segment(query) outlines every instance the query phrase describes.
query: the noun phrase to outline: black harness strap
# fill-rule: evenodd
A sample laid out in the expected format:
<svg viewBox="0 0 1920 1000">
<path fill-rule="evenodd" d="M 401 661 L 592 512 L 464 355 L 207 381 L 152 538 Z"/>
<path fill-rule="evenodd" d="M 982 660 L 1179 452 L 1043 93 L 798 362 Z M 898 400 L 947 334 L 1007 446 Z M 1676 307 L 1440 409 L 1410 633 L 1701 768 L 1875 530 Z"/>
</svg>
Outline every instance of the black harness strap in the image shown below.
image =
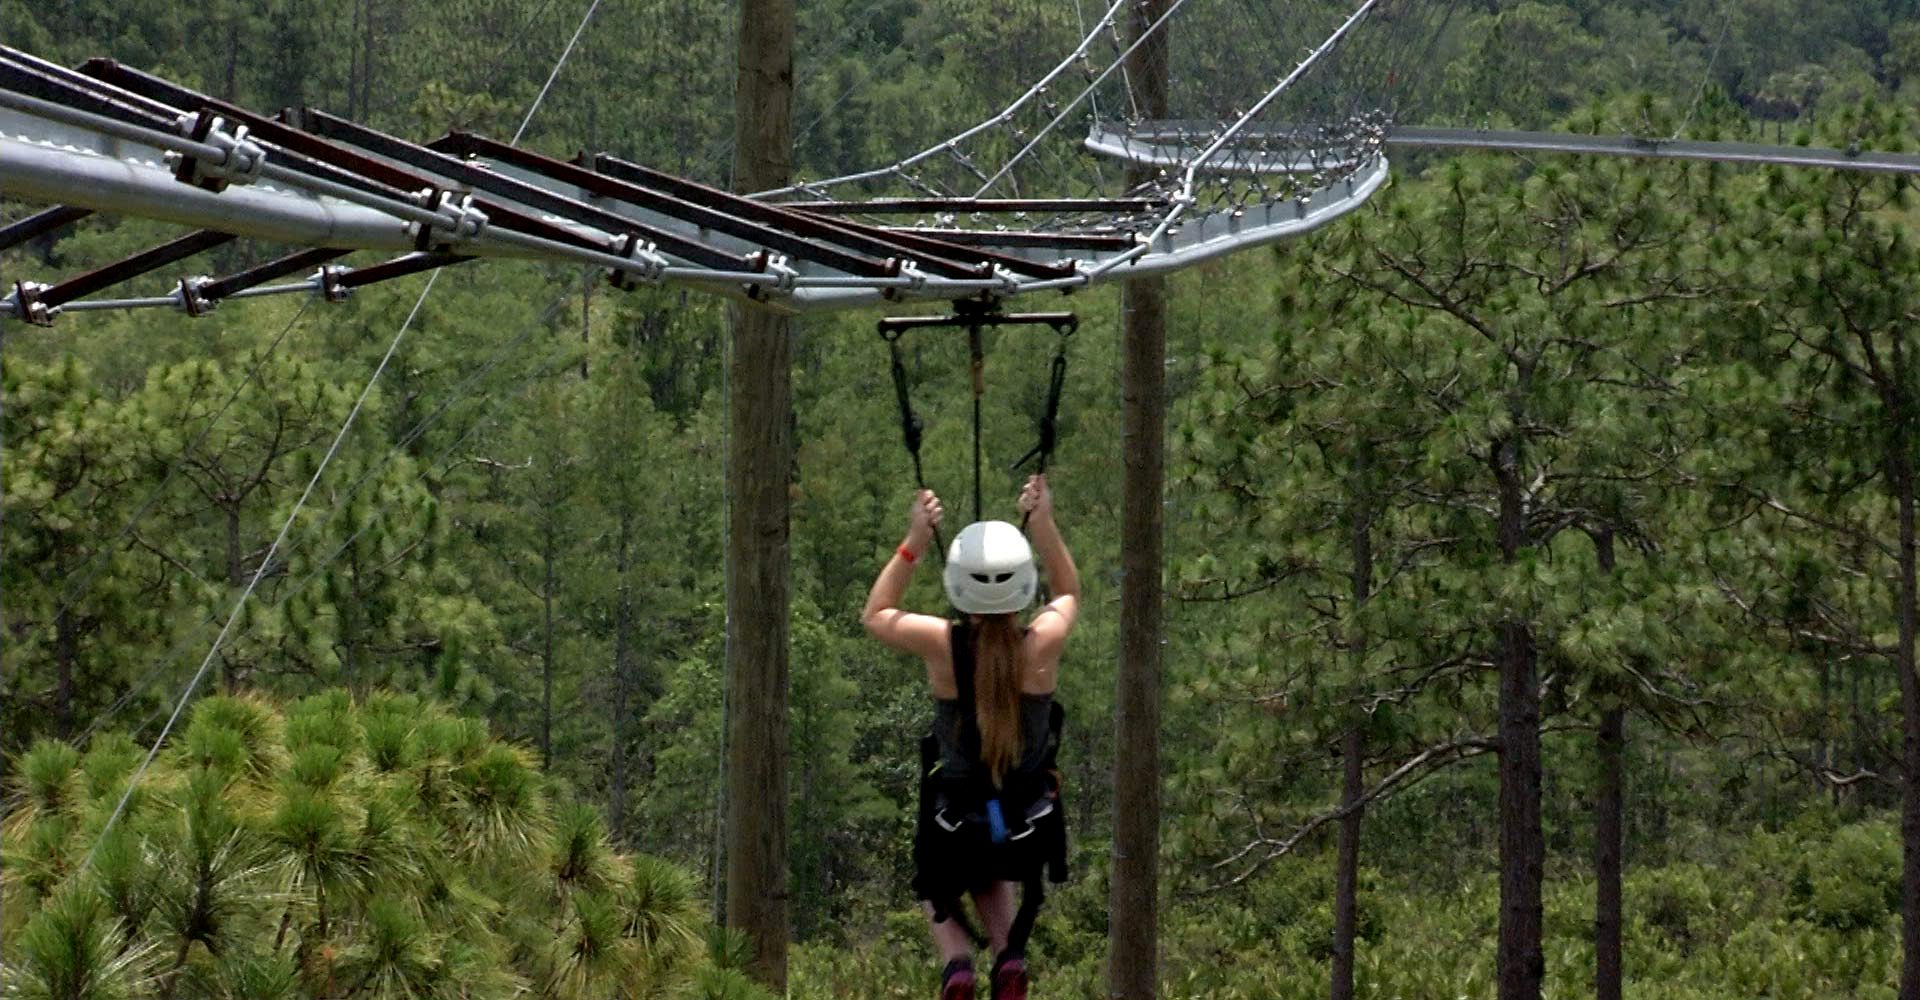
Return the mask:
<svg viewBox="0 0 1920 1000">
<path fill-rule="evenodd" d="M 1063 394 L 1067 371 L 1067 348 L 1069 340 L 1077 330 L 1077 319 L 1070 319 L 1054 327 L 1059 335 L 1055 356 L 1051 362 L 1048 393 L 1043 413 L 1039 425 L 1039 439 L 1035 446 L 1012 465 L 1011 469 L 1018 470 L 1031 460 L 1035 462 L 1035 474 L 1045 475 L 1057 443 L 1058 414 Z M 1027 529 L 1031 514 L 1027 512 L 1022 515 L 1021 528 L 1023 534 Z"/>
<path fill-rule="evenodd" d="M 971 383 L 973 398 L 974 521 L 983 519 L 983 476 L 982 413 L 985 388 L 983 333 L 985 327 L 1047 325 L 1062 336 L 1052 363 L 1049 393 L 1040 431 L 1040 443 L 1013 467 L 1017 468 L 1038 457 L 1038 471 L 1044 473 L 1052 455 L 1057 435 L 1057 416 L 1066 378 L 1066 341 L 1077 330 L 1078 318 L 1071 313 L 1002 314 L 994 303 L 964 300 L 955 302 L 953 315 L 886 318 L 879 321 L 878 331 L 889 347 L 892 373 L 904 439 L 913 463 L 917 486 L 927 488 L 921 455 L 922 424 L 912 409 L 908 376 L 899 341 L 906 331 L 914 329 L 964 327 L 968 330 Z M 937 531 L 934 540 L 944 557 L 944 546 Z"/>
<path fill-rule="evenodd" d="M 973 453 L 974 521 L 978 522 L 983 519 L 982 467 L 982 402 L 985 390 L 984 357 L 981 324 L 976 321 L 969 326 L 969 347 L 973 400 L 972 409 Z"/>
<path fill-rule="evenodd" d="M 917 487 L 927 489 L 921 452 L 923 432 L 923 423 L 914 412 L 910 395 L 909 378 L 899 342 L 905 329 L 890 329 L 883 324 L 879 333 L 888 345 L 891 358 L 891 373 L 900 412 L 903 437 L 912 461 Z M 946 549 L 938 526 L 933 529 L 934 550 L 943 561 Z"/>
</svg>

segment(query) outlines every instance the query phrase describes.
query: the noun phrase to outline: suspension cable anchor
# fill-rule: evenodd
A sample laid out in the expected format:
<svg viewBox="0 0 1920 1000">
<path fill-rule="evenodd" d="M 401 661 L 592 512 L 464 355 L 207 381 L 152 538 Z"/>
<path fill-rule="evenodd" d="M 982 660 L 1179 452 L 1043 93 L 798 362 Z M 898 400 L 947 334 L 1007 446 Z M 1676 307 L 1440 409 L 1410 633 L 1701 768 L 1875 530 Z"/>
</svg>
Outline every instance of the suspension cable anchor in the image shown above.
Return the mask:
<svg viewBox="0 0 1920 1000">
<path fill-rule="evenodd" d="M 342 266 L 334 265 L 319 268 L 310 280 L 316 282 L 316 288 L 325 302 L 337 304 L 346 302 L 352 295 L 354 290 L 344 284 L 344 279 L 349 270 Z"/>
<path fill-rule="evenodd" d="M 631 269 L 610 270 L 608 274 L 609 284 L 622 291 L 631 292 L 645 284 L 656 283 L 661 280 L 668 261 L 657 252 L 657 245 L 652 242 L 643 240 L 636 234 L 629 233 L 615 240 L 613 248 L 615 255 L 634 261 L 637 266 Z"/>
<path fill-rule="evenodd" d="M 206 289 L 214 282 L 210 276 L 199 276 L 181 279 L 174 295 L 178 306 L 188 317 L 201 318 L 213 312 L 219 306 L 219 300 L 206 296 Z"/>
<path fill-rule="evenodd" d="M 165 158 L 173 164 L 176 180 L 214 193 L 222 192 L 231 185 L 250 185 L 260 180 L 267 162 L 267 152 L 261 145 L 251 140 L 249 127 L 243 124 L 229 131 L 225 119 L 207 109 L 194 114 L 183 115 L 175 122 L 181 134 L 190 140 L 215 147 L 222 154 L 218 160 L 169 152 Z"/>
<path fill-rule="evenodd" d="M 35 326 L 50 328 L 58 310 L 47 305 L 39 297 L 52 287 L 44 283 L 28 282 L 15 282 L 12 294 L 7 297 L 5 303 L 14 317 L 19 320 Z"/>
<path fill-rule="evenodd" d="M 470 192 L 456 192 L 435 188 L 426 188 L 416 194 L 415 199 L 423 208 L 436 214 L 441 220 L 430 226 L 415 222 L 407 224 L 406 233 L 414 239 L 416 250 L 427 253 L 454 243 L 476 240 L 485 232 L 489 224 L 488 215 L 474 206 L 474 194 Z"/>
</svg>

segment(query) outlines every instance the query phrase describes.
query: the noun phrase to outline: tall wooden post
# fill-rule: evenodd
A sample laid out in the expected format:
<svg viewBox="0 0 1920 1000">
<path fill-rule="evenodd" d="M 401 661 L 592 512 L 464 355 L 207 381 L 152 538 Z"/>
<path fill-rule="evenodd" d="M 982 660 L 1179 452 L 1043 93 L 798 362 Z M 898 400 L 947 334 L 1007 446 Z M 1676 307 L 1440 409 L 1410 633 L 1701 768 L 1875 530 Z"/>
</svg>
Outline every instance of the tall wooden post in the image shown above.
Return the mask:
<svg viewBox="0 0 1920 1000">
<path fill-rule="evenodd" d="M 728 927 L 744 932 L 750 943 L 752 976 L 777 994 L 785 991 L 789 917 L 786 825 L 789 669 L 789 479 L 793 458 L 790 320 L 744 303 L 732 311 L 728 470 L 728 622 L 733 632 L 727 655 L 728 682 L 726 864 L 726 916 Z M 742 193 L 782 186 L 791 174 L 791 114 L 795 25 L 794 0 L 743 0 L 741 8 L 734 187 Z"/>
<path fill-rule="evenodd" d="M 1110 895 L 1109 996 L 1118 1000 L 1148 1000 L 1158 995 L 1158 872 L 1161 799 L 1159 736 L 1161 726 L 1164 544 L 1166 291 L 1163 279 L 1130 280 L 1124 287 L 1122 571 L 1119 666 L 1115 700 L 1114 836 Z M 1168 51 L 1165 29 L 1135 51 L 1128 68 L 1137 104 L 1148 118 L 1168 117 Z M 1134 8 L 1132 30 L 1136 39 L 1166 11 L 1171 0 L 1147 0 Z M 1130 175 L 1129 183 L 1144 183 L 1146 176 Z"/>
</svg>

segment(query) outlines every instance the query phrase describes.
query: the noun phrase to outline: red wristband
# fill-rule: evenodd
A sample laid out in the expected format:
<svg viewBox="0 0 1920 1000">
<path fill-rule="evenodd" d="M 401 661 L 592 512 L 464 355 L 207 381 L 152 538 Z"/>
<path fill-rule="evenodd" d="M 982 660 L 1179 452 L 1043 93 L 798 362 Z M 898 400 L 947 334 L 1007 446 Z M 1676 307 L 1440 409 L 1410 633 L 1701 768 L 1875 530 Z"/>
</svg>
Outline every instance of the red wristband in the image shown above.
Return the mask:
<svg viewBox="0 0 1920 1000">
<path fill-rule="evenodd" d="M 896 549 L 896 554 L 903 559 L 910 565 L 917 562 L 918 557 L 903 543 Z"/>
</svg>

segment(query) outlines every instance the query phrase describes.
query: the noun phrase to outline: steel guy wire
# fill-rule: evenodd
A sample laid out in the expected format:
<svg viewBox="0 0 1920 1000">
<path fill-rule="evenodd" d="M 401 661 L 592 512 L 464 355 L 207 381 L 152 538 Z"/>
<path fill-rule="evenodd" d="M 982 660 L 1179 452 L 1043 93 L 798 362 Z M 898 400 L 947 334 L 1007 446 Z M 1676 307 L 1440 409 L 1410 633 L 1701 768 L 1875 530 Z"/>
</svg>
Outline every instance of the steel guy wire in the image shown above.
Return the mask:
<svg viewBox="0 0 1920 1000">
<path fill-rule="evenodd" d="M 362 526 L 302 576 L 275 596 L 270 606 L 277 609 L 303 593 L 371 527 Z M 83 744 L 136 696 L 151 687 L 162 675 L 164 667 L 148 671 L 111 705 L 96 716 L 75 740 L 76 745 Z M 432 461 L 422 465 L 415 475 L 416 480 L 424 476 L 429 468 L 445 471 L 441 464 L 489 418 L 484 414 L 477 417 L 465 432 Z M 196 631 L 178 640 L 170 651 L 158 660 L 169 667 L 178 661 L 200 633 Z M 445 402 L 404 437 L 403 442 L 412 440 L 460 400 L 455 398 Z M 561 369 L 540 366 L 521 378 L 520 383 L 508 399 L 517 399 L 537 378 L 555 373 Z M 545 318 L 532 324 L 516 339 L 515 344 L 523 342 L 544 323 Z M 468 379 L 458 392 L 468 392 L 478 380 L 477 376 Z M 359 486 L 359 481 L 340 497 L 342 501 L 352 496 Z M 495 359 L 504 359 L 513 344 L 496 352 Z M 390 448 L 385 454 L 381 467 L 391 460 L 396 451 Z M 496 393 L 484 397 L 490 404 L 500 399 Z M 201 626 L 211 626 L 213 618 L 202 620 Z M 338 511 L 337 506 L 329 514 L 327 524 Z"/>
<path fill-rule="evenodd" d="M 418 298 L 349 412 L 339 431 L 244 589 L 201 663 L 176 703 L 168 720 L 141 763 L 129 780 L 125 791 L 97 836 L 79 870 L 83 873 L 88 870 L 100 846 L 124 812 L 141 779 L 149 768 L 213 663 L 214 658 L 270 566 L 298 516 L 342 445 L 369 397 L 417 318 L 442 272 L 436 270 L 429 277 Z M 548 80 L 550 88 L 601 1 L 594 0 Z M 516 135 L 516 141 L 530 123 L 547 91 L 545 87 L 528 110 Z"/>
<path fill-rule="evenodd" d="M 299 308 L 193 440 L 170 462 L 161 482 L 151 489 L 130 518 L 67 580 L 86 574 L 78 582 L 63 588 L 60 604 L 46 622 L 58 622 L 89 589 L 103 569 L 102 561 L 138 527 L 178 475 L 186 457 L 194 453 L 206 442 L 228 411 L 264 369 L 282 343 L 305 315 L 313 300 L 309 297 Z M 23 646 L 47 626 L 44 621 L 29 628 L 20 641 Z"/>
<path fill-rule="evenodd" d="M 130 779 L 125 791 L 97 837 L 79 869 L 82 873 L 88 870 L 100 846 L 124 811 L 138 785 L 210 668 L 217 654 L 292 528 L 293 524 L 352 428 L 361 410 L 413 324 L 441 272 L 435 271 L 360 394 L 330 446 L 240 595 L 200 666 L 191 678 L 154 743 Z"/>
</svg>

